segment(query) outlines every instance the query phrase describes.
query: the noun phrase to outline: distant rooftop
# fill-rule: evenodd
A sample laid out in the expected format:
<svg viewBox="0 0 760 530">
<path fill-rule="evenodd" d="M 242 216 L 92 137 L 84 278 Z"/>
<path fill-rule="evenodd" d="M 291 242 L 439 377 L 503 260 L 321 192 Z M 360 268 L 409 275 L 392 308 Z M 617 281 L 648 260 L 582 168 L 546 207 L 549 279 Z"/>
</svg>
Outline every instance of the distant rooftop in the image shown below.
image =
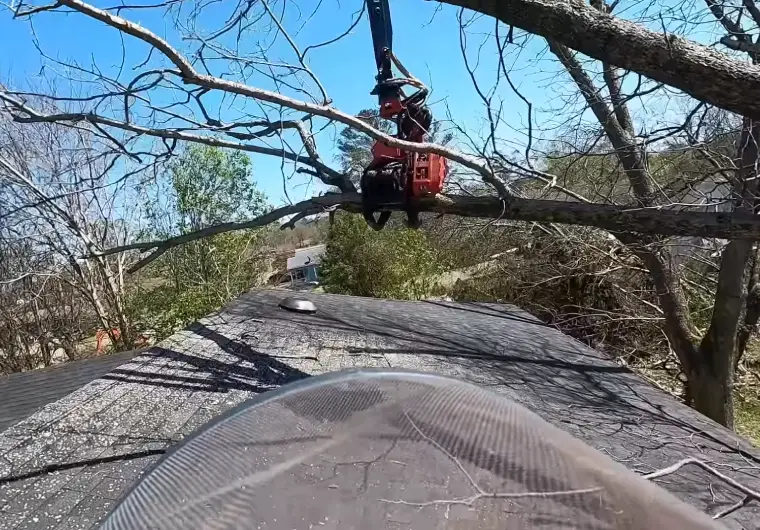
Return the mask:
<svg viewBox="0 0 760 530">
<path fill-rule="evenodd" d="M 294 256 L 287 259 L 287 270 L 289 271 L 300 268 L 319 263 L 325 251 L 326 245 L 317 245 L 315 246 L 301 248 L 294 251 Z"/>
<path fill-rule="evenodd" d="M 760 453 L 743 439 L 675 401 L 626 369 L 512 306 L 440 302 L 403 302 L 309 293 L 299 295 L 314 301 L 318 310 L 315 315 L 287 312 L 276 306 L 289 293 L 267 289 L 246 294 L 221 310 L 124 363 L 0 433 L 0 527 L 4 529 L 86 529 L 94 527 L 128 488 L 173 445 L 212 418 L 256 394 L 310 375 L 357 366 L 396 367 L 438 372 L 480 384 L 524 404 L 550 422 L 640 473 L 647 473 L 691 456 L 708 461 L 749 488 L 760 489 Z M 698 468 L 685 467 L 658 483 L 683 499 L 711 515 L 741 500 L 743 495 Z M 760 506 L 752 503 L 722 520 L 730 528 L 758 528 Z"/>
</svg>

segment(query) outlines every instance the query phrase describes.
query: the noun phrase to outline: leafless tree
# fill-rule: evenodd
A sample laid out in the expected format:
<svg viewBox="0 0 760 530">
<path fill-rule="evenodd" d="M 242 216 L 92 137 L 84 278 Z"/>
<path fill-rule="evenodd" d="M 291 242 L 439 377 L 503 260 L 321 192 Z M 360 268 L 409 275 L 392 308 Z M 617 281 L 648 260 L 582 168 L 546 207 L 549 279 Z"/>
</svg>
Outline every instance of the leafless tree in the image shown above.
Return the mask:
<svg viewBox="0 0 760 530">
<path fill-rule="evenodd" d="M 747 281 L 745 272 L 754 252 L 754 242 L 748 239 L 730 241 L 722 251 L 711 322 L 701 338 L 692 323 L 683 290 L 680 267 L 663 237 L 639 237 L 628 233 L 616 236 L 637 255 L 652 277 L 663 312 L 665 331 L 687 377 L 687 398 L 704 414 L 725 425 L 733 426 L 733 374 L 737 357 L 737 336 L 742 342 L 742 349 L 746 346 L 747 332 L 758 322 L 754 311 L 746 312 Z M 648 151 L 652 149 L 655 135 L 642 136 L 635 129 L 629 106 L 631 95 L 623 93 L 621 82 L 624 73 L 605 61 L 600 66 L 604 95 L 573 52 L 566 46 L 550 38 L 548 47 L 565 68 L 597 120 L 616 156 L 636 204 L 643 207 L 671 206 L 680 200 L 667 184 L 660 184 L 652 171 Z M 709 145 L 692 132 L 701 126 L 693 123 L 702 105 L 697 105 L 682 128 L 672 128 L 666 136 L 685 130 L 687 139 L 699 154 L 712 161 L 722 182 L 731 185 L 719 199 L 730 203 L 733 210 L 755 214 L 757 195 L 757 137 L 759 130 L 751 117 L 745 116 L 736 139 L 736 154 L 725 163 L 710 155 Z M 729 33 L 728 40 L 751 41 L 751 37 L 737 26 L 715 1 L 707 0 L 708 7 Z M 600 0 L 591 4 L 603 13 L 608 13 L 612 7 Z M 756 282 L 754 272 L 749 275 L 751 285 Z M 715 178 L 708 177 L 709 181 L 718 184 Z M 746 322 L 740 326 L 746 314 Z"/>
<path fill-rule="evenodd" d="M 15 259 L 4 261 L 3 282 L 10 305 L 4 308 L 4 323 L 19 330 L 35 323 L 37 329 L 46 329 L 27 341 L 28 350 L 40 351 L 43 365 L 51 364 L 50 349 L 54 343 L 63 348 L 69 358 L 77 356 L 76 343 L 94 326 L 108 331 L 112 343 L 118 348 L 131 348 L 134 342 L 134 334 L 125 303 L 125 254 L 86 260 L 81 256 L 124 243 L 132 237 L 135 226 L 130 223 L 128 197 L 122 184 L 130 179 L 115 178 L 120 164 L 128 176 L 134 172 L 120 162 L 124 153 L 99 143 L 86 128 L 70 128 L 51 123 L 20 125 L 4 117 L 0 122 L 0 179 L 3 189 L 0 205 L 0 249 Z M 67 317 L 67 323 L 55 331 L 54 320 Z"/>
<path fill-rule="evenodd" d="M 558 112 L 571 136 L 565 141 L 555 138 L 555 152 L 543 152 L 544 157 L 554 161 L 553 170 L 526 172 L 523 181 L 539 181 L 544 196 L 563 196 L 579 202 L 599 202 L 678 211 L 700 205 L 704 210 L 756 214 L 757 132 L 750 110 L 739 120 L 699 101 L 680 100 L 688 108 L 681 123 L 649 124 L 646 109 L 635 116 L 631 102 L 644 106 L 675 99 L 662 83 L 653 83 L 619 68 L 606 55 L 593 56 L 601 61 L 588 61 L 565 44 L 568 40 L 554 35 L 545 42 L 573 84 L 583 104 L 578 105 L 572 95 L 563 101 L 566 107 Z M 684 261 L 679 252 L 697 241 L 613 231 L 615 235 L 648 271 L 655 287 L 663 317 L 665 333 L 687 379 L 687 400 L 703 413 L 725 425 L 733 425 L 733 373 L 758 319 L 757 282 L 755 247 L 753 239 L 734 239 L 722 246 L 715 270 L 714 304 L 708 329 L 699 331 L 692 322 L 684 288 Z M 757 58 L 753 40 L 759 29 L 745 30 L 740 23 L 743 11 L 758 13 L 752 0 L 732 8 L 711 0 L 694 18 L 681 16 L 677 21 L 684 25 L 704 23 L 704 13 L 728 33 L 719 41 L 729 49 L 748 53 L 750 60 L 743 67 L 753 69 Z M 468 66 L 474 85 L 488 111 L 489 132 L 482 142 L 482 155 L 514 168 L 514 159 L 503 155 L 498 137 L 501 106 L 493 99 L 494 91 L 479 86 L 475 72 Z M 505 49 L 509 45 L 520 48 L 527 36 L 500 38 L 498 24 L 488 37 L 495 39 L 499 57 L 499 69 L 513 90 Z M 530 165 L 531 147 L 537 140 L 535 128 L 528 122 L 525 162 Z M 610 23 L 614 5 L 595 0 L 590 3 Z M 626 8 L 645 23 L 647 7 L 635 4 Z M 460 11 L 460 29 L 465 35 L 469 20 Z M 530 120 L 532 103 L 517 93 L 527 106 Z M 479 63 L 480 58 L 470 61 L 462 38 L 465 61 Z M 591 114 L 597 126 L 583 117 Z M 658 16 L 667 35 L 661 12 Z M 660 160 L 670 160 L 665 168 Z"/>
<path fill-rule="evenodd" d="M 18 122 L 46 122 L 89 123 L 116 144 L 125 148 L 145 136 L 157 138 L 168 152 L 179 141 L 192 141 L 276 156 L 295 165 L 294 171 L 312 174 L 325 183 L 347 193 L 342 197 L 328 197 L 284 209 L 278 216 L 319 211 L 331 206 L 357 207 L 358 199 L 348 178 L 325 164 L 318 152 L 315 139 L 320 129 L 337 122 L 409 150 L 436 152 L 479 175 L 503 195 L 497 199 L 443 198 L 424 205 L 428 209 L 445 213 L 511 218 L 520 220 L 601 225 L 609 229 L 719 236 L 749 237 L 757 229 L 755 218 L 738 214 L 727 219 L 696 212 L 682 212 L 676 221 L 667 211 L 625 209 L 608 205 L 538 202 L 510 195 L 503 177 L 476 155 L 435 144 L 411 144 L 389 137 L 362 120 L 332 107 L 324 86 L 308 65 L 308 53 L 333 42 L 312 44 L 301 49 L 286 29 L 281 9 L 266 2 L 239 3 L 230 10 L 228 21 L 219 28 L 202 31 L 196 28 L 209 5 L 189 6 L 175 2 L 159 4 L 175 22 L 177 34 L 193 48 L 184 54 L 156 34 L 123 18 L 120 14 L 149 6 L 121 6 L 104 10 L 79 1 L 66 1 L 46 6 L 16 5 L 14 14 L 19 18 L 43 16 L 49 12 L 76 11 L 147 44 L 148 55 L 128 82 L 108 77 L 97 68 L 51 61 L 74 71 L 100 90 L 68 99 L 82 104 L 79 112 L 45 113 L 24 101 L 26 93 L 8 90 L 0 96 Z M 714 74 L 736 67 L 736 61 L 716 55 L 706 48 L 686 42 L 683 63 L 704 62 Z M 268 41 L 283 37 L 298 59 L 291 64 L 273 61 L 266 53 Z M 222 121 L 219 107 L 212 111 L 211 95 L 222 96 L 243 106 L 236 113 L 239 119 Z M 574 19 L 561 4 L 527 2 L 527 10 L 545 10 Z M 610 18 L 611 31 L 630 32 L 635 30 Z M 178 240 L 136 248 L 165 248 Z M 273 91 L 250 85 L 250 80 L 273 86 Z M 243 37 L 255 40 L 254 50 L 242 45 Z M 170 93 L 177 99 L 165 104 L 159 95 Z M 581 11 L 590 18 L 597 15 L 579 4 Z M 654 40 L 658 34 L 645 32 L 641 35 Z M 263 145 L 272 137 L 280 146 Z M 505 14 L 496 13 L 503 21 L 511 22 Z M 230 50 L 226 38 L 236 43 Z M 672 81 L 677 87 L 683 84 L 677 79 Z M 590 30 L 589 38 L 600 32 Z M 232 74 L 216 74 L 228 69 Z M 352 26 L 359 21 L 359 10 Z"/>
<path fill-rule="evenodd" d="M 50 365 L 56 358 L 56 351 L 63 351 L 67 358 L 74 359 L 77 355 L 76 345 L 82 334 L 81 327 L 87 320 L 80 310 L 81 306 L 79 298 L 73 290 L 45 265 L 45 257 L 36 252 L 31 241 L 9 238 L 3 226 L 2 246 L 0 245 L 0 350 L 0 373 L 8 373 Z M 30 270 L 49 272 L 30 274 Z"/>
</svg>

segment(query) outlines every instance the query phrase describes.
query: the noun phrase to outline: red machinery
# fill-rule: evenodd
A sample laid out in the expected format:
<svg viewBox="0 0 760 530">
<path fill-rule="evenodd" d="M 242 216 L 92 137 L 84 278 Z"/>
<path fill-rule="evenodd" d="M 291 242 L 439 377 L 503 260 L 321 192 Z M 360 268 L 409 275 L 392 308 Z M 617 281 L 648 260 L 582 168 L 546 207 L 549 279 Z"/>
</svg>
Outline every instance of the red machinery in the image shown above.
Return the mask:
<svg viewBox="0 0 760 530">
<path fill-rule="evenodd" d="M 369 225 L 378 230 L 382 229 L 390 218 L 390 207 L 400 207 L 407 211 L 408 226 L 415 227 L 419 226 L 417 203 L 419 199 L 436 195 L 442 191 L 448 171 L 447 160 L 438 154 L 413 152 L 390 146 L 378 140 L 372 148 L 373 160 L 362 175 L 361 184 L 364 216 Z M 366 0 L 371 29 L 378 72 L 376 77 L 377 83 L 371 94 L 378 96 L 380 118 L 395 120 L 398 132 L 393 136 L 403 141 L 419 143 L 424 142 L 432 122 L 432 115 L 426 104 L 428 89 L 408 72 L 392 53 L 392 28 L 388 0 Z M 412 86 L 418 90 L 407 97 L 403 91 L 403 86 Z M 394 63 L 404 77 L 394 78 L 391 70 Z M 379 218 L 374 217 L 379 210 Z"/>
</svg>

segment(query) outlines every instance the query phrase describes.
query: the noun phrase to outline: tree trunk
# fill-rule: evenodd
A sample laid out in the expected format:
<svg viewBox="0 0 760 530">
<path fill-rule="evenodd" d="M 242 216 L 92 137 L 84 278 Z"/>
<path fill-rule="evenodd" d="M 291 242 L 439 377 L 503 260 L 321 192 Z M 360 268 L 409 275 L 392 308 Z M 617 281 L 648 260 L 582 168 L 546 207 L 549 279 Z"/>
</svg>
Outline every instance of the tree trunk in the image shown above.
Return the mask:
<svg viewBox="0 0 760 530">
<path fill-rule="evenodd" d="M 746 188 L 742 190 L 745 197 L 745 209 L 756 215 L 758 200 L 756 196 L 758 188 L 757 177 L 758 170 L 757 166 L 760 155 L 757 144 L 760 140 L 760 122 L 753 122 L 745 118 L 743 132 L 738 155 L 741 162 L 740 175 L 745 181 Z M 752 251 L 750 269 L 748 276 L 745 313 L 743 323 L 738 332 L 736 349 L 734 359 L 734 370 L 738 367 L 752 333 L 755 329 L 760 318 L 760 265 L 759 260 L 760 246 Z"/>
<path fill-rule="evenodd" d="M 733 409 L 725 410 L 733 405 L 732 393 L 737 345 L 737 338 L 740 332 L 739 324 L 746 306 L 746 277 L 744 273 L 750 258 L 753 245 L 753 241 L 731 241 L 724 250 L 721 256 L 721 264 L 710 326 L 699 347 L 699 360 L 693 371 L 694 397 L 695 409 L 729 428 L 733 428 Z"/>
<path fill-rule="evenodd" d="M 110 298 L 110 313 L 112 317 L 115 315 L 119 328 L 119 333 L 117 337 L 112 337 L 112 342 L 119 350 L 126 350 L 134 347 L 134 334 L 123 303 L 123 293 L 120 288 L 121 286 L 115 277 L 106 258 L 100 257 L 97 261 L 104 284 L 108 298 Z"/>
<path fill-rule="evenodd" d="M 753 245 L 751 240 L 735 240 L 730 242 L 723 252 L 711 325 L 699 348 L 695 346 L 688 306 L 681 287 L 680 271 L 671 254 L 659 238 L 618 233 L 617 237 L 640 258 L 651 275 L 665 319 L 664 330 L 687 378 L 687 397 L 698 411 L 729 428 L 733 428 L 733 363 L 738 323 L 744 307 L 744 273 Z M 646 207 L 658 206 L 647 165 L 645 153 L 631 133 L 630 118 L 622 98 L 616 72 L 606 65 L 604 78 L 615 106 L 611 109 L 571 50 L 555 41 L 549 40 L 550 50 L 556 55 L 578 87 L 611 143 L 630 183 L 639 206 Z M 757 161 L 756 145 L 753 141 L 751 120 L 745 120 L 740 149 L 741 169 L 737 172 L 736 191 L 746 201 L 748 194 L 753 196 L 756 185 L 748 184 L 748 160 Z M 745 207 L 743 212 L 753 214 L 752 210 Z"/>
<path fill-rule="evenodd" d="M 695 409 L 730 428 L 733 428 L 733 382 L 738 339 L 741 334 L 740 321 L 745 314 L 747 295 L 747 274 L 754 245 L 752 240 L 733 240 L 728 243 L 721 256 L 721 264 L 710 326 L 699 348 L 699 365 L 692 368 L 693 376 L 697 378 L 694 385 Z M 738 168 L 735 173 L 734 188 L 736 194 L 743 201 L 737 210 L 754 213 L 757 187 L 757 178 L 758 145 L 756 139 L 760 133 L 760 123 L 745 117 L 737 153 Z"/>
<path fill-rule="evenodd" d="M 732 429 L 734 425 L 733 382 L 733 371 L 731 363 L 721 363 L 716 370 L 703 364 L 696 370 L 689 372 L 689 393 L 693 400 L 692 406 L 699 412 L 720 424 Z"/>
</svg>

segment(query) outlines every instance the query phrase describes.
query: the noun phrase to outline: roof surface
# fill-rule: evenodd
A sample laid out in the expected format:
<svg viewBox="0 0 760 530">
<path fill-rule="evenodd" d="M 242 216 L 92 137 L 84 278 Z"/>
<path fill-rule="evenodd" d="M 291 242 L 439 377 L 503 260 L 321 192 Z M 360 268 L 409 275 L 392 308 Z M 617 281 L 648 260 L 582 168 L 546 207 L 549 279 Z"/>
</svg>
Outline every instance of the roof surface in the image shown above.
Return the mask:
<svg viewBox="0 0 760 530">
<path fill-rule="evenodd" d="M 673 400 L 627 370 L 511 306 L 436 302 L 402 302 L 319 294 L 302 294 L 317 304 L 317 315 L 296 314 L 279 309 L 276 304 L 288 294 L 281 291 L 257 291 L 237 299 L 222 310 L 170 338 L 0 434 L 0 527 L 10 529 L 83 529 L 93 527 L 133 483 L 168 448 L 213 417 L 253 395 L 310 375 L 357 366 L 396 367 L 439 372 L 483 385 L 524 404 L 550 422 L 643 474 L 692 456 L 710 462 L 726 474 L 756 490 L 760 489 L 760 455 L 743 439 Z M 658 482 L 679 497 L 712 514 L 741 500 L 743 495 L 697 467 L 686 467 Z M 757 528 L 760 507 L 752 503 L 722 520 L 731 528 Z"/>
<path fill-rule="evenodd" d="M 140 349 L 76 361 L 31 371 L 16 373 L 0 378 L 0 432 L 31 415 L 43 406 L 62 398 L 107 373 L 136 356 Z"/>
</svg>

